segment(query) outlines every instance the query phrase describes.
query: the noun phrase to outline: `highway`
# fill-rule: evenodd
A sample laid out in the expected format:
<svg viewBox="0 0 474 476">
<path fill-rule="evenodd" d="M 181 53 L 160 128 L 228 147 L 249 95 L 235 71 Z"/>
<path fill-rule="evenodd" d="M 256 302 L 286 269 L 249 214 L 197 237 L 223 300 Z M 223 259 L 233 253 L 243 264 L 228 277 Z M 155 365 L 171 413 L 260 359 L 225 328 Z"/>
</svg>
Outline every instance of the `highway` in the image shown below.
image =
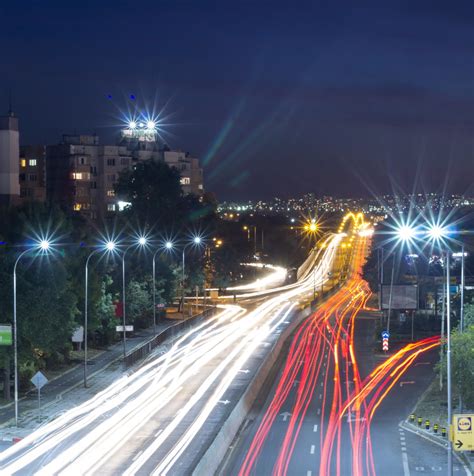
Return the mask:
<svg viewBox="0 0 474 476">
<path fill-rule="evenodd" d="M 299 303 L 312 298 L 314 286 L 319 286 L 327 280 L 345 232 L 329 236 L 314 261 L 312 270 L 296 283 L 268 290 L 255 291 L 240 295 L 243 300 L 253 304 L 245 307 L 231 304 L 221 304 L 219 313 L 184 335 L 167 348 L 165 352 L 155 354 L 137 371 L 121 379 L 93 398 L 42 427 L 12 447 L 0 454 L 0 468 L 3 474 L 145 474 L 189 474 L 253 376 L 278 336 L 290 322 Z"/>
<path fill-rule="evenodd" d="M 270 387 L 263 390 L 265 398 L 258 400 L 230 448 L 219 473 L 223 475 L 303 475 L 307 476 L 358 475 L 386 475 L 441 474 L 446 470 L 446 453 L 433 445 L 401 430 L 397 424 L 406 417 L 432 376 L 432 365 L 416 366 L 417 362 L 431 363 L 436 357 L 434 351 L 439 344 L 439 337 L 431 337 L 404 346 L 389 356 L 374 358 L 373 326 L 364 309 L 371 292 L 359 275 L 366 253 L 366 241 L 361 237 L 354 243 L 355 251 L 352 275 L 345 286 L 299 326 L 289 344 L 288 352 L 275 371 L 276 377 Z M 464 471 L 456 462 L 454 471 Z M 413 385 L 421 380 L 425 385 Z"/>
</svg>

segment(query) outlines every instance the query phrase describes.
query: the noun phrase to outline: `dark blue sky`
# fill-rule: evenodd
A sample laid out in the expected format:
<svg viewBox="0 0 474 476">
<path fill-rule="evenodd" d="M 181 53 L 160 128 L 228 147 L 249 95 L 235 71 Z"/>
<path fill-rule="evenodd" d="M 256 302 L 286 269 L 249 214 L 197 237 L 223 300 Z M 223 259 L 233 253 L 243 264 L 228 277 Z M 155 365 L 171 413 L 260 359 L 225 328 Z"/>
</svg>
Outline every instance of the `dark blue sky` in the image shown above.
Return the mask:
<svg viewBox="0 0 474 476">
<path fill-rule="evenodd" d="M 471 1 L 350 2 L 208 1 L 52 1 L 0 2 L 0 99 L 7 110 L 9 88 L 13 90 L 14 108 L 21 119 L 21 143 L 56 143 L 64 132 L 96 132 L 106 141 L 112 140 L 127 110 L 137 106 L 164 111 L 166 137 L 171 146 L 187 150 L 203 159 L 207 188 L 216 192 L 219 199 L 294 196 L 307 192 L 356 196 L 387 192 L 399 187 L 409 192 L 415 184 L 421 191 L 448 191 L 473 194 L 474 114 L 474 7 Z M 135 103 L 127 98 L 132 93 L 137 98 Z"/>
</svg>

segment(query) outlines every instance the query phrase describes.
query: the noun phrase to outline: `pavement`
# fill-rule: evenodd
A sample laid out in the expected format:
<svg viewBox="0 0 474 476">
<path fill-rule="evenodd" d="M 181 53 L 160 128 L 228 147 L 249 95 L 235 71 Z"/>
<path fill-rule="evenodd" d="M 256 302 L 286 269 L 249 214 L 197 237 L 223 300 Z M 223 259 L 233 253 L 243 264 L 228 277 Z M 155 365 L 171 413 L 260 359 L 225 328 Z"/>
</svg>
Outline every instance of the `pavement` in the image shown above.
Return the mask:
<svg viewBox="0 0 474 476">
<path fill-rule="evenodd" d="M 123 358 L 123 342 L 120 341 L 88 360 L 88 389 L 83 389 L 84 375 L 84 367 L 82 362 L 52 379 L 41 390 L 41 416 L 39 420 L 37 393 L 35 389 L 31 389 L 19 399 L 19 423 L 18 428 L 14 428 L 14 401 L 0 407 L 0 448 L 9 446 L 13 439 L 21 438 L 65 410 L 72 407 L 84 399 L 84 395 L 89 397 L 105 386 L 99 383 L 110 382 L 114 378 L 118 378 L 125 373 L 121 363 Z M 141 330 L 126 339 L 126 349 L 127 353 L 151 339 L 154 334 L 153 327 Z M 163 319 L 157 323 L 157 334 L 176 323 L 175 321 Z M 103 376 L 103 372 L 110 368 L 109 376 Z"/>
</svg>

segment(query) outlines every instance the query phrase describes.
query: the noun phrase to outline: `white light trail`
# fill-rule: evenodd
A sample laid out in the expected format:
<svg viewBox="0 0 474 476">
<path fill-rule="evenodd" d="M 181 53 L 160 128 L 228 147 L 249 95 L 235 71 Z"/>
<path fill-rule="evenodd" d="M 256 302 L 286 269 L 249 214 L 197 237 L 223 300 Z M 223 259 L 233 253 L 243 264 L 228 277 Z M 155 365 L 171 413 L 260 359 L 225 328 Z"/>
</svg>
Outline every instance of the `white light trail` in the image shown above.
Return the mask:
<svg viewBox="0 0 474 476">
<path fill-rule="evenodd" d="M 160 414 L 165 416 L 154 427 L 153 435 L 159 425 L 161 431 L 158 436 L 144 441 L 148 444 L 134 461 L 128 460 L 128 468 L 125 474 L 133 474 L 152 460 L 163 445 L 172 442 L 172 449 L 161 459 L 154 474 L 166 474 L 181 457 L 241 369 L 259 344 L 268 338 L 281 323 L 286 320 L 297 302 L 312 294 L 315 285 L 319 286 L 327 280 L 327 272 L 332 266 L 337 248 L 342 238 L 340 234 L 327 239 L 326 245 L 315 257 L 316 266 L 297 283 L 270 290 L 245 294 L 246 297 L 267 296 L 266 301 L 250 312 L 236 305 L 220 305 L 221 312 L 179 338 L 167 353 L 155 358 L 131 375 L 122 378 L 90 400 L 69 411 L 36 431 L 15 445 L 0 454 L 0 466 L 2 474 L 26 471 L 42 475 L 75 473 L 79 467 L 82 474 L 98 474 L 103 466 L 121 455 L 120 449 L 134 443 L 134 436 Z M 170 439 L 190 413 L 197 415 L 176 441 Z M 186 398 L 179 412 L 174 415 L 166 414 L 167 407 L 184 394 Z"/>
</svg>

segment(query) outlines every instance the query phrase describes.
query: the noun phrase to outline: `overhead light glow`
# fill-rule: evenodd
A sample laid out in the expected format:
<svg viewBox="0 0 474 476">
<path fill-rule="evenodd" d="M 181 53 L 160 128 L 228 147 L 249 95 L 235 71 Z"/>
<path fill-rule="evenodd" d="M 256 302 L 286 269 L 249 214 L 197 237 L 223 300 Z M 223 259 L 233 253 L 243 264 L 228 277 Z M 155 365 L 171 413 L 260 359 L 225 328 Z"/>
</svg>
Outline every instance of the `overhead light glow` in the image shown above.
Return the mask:
<svg viewBox="0 0 474 476">
<path fill-rule="evenodd" d="M 432 240 L 437 241 L 442 239 L 446 237 L 448 233 L 447 229 L 437 224 L 432 224 L 428 230 L 428 235 Z"/>
<path fill-rule="evenodd" d="M 197 236 L 193 239 L 193 242 L 196 244 L 200 244 L 202 240 L 201 237 Z"/>
<path fill-rule="evenodd" d="M 147 129 L 153 129 L 151 130 L 155 129 L 156 125 L 157 124 L 153 121 L 151 120 L 147 122 Z"/>
<path fill-rule="evenodd" d="M 137 125 L 138 124 L 134 121 L 130 121 L 129 124 L 129 129 L 133 129 L 132 130 L 136 129 Z"/>
<path fill-rule="evenodd" d="M 39 244 L 40 249 L 43 251 L 47 251 L 50 247 L 50 242 L 47 240 L 41 240 Z"/>
<path fill-rule="evenodd" d="M 400 240 L 405 242 L 413 240 L 416 234 L 416 231 L 414 227 L 407 225 L 403 225 L 398 228 L 397 233 L 398 237 Z"/>
<path fill-rule="evenodd" d="M 116 245 L 114 241 L 108 241 L 105 246 L 108 252 L 109 251 L 113 251 L 115 249 Z"/>
<path fill-rule="evenodd" d="M 173 247 L 173 243 L 169 241 L 167 243 L 166 241 L 165 247 L 166 249 L 171 250 Z"/>
<path fill-rule="evenodd" d="M 142 246 L 146 245 L 147 241 L 146 237 L 143 237 L 143 236 L 138 239 L 138 243 L 141 247 Z"/>
</svg>

